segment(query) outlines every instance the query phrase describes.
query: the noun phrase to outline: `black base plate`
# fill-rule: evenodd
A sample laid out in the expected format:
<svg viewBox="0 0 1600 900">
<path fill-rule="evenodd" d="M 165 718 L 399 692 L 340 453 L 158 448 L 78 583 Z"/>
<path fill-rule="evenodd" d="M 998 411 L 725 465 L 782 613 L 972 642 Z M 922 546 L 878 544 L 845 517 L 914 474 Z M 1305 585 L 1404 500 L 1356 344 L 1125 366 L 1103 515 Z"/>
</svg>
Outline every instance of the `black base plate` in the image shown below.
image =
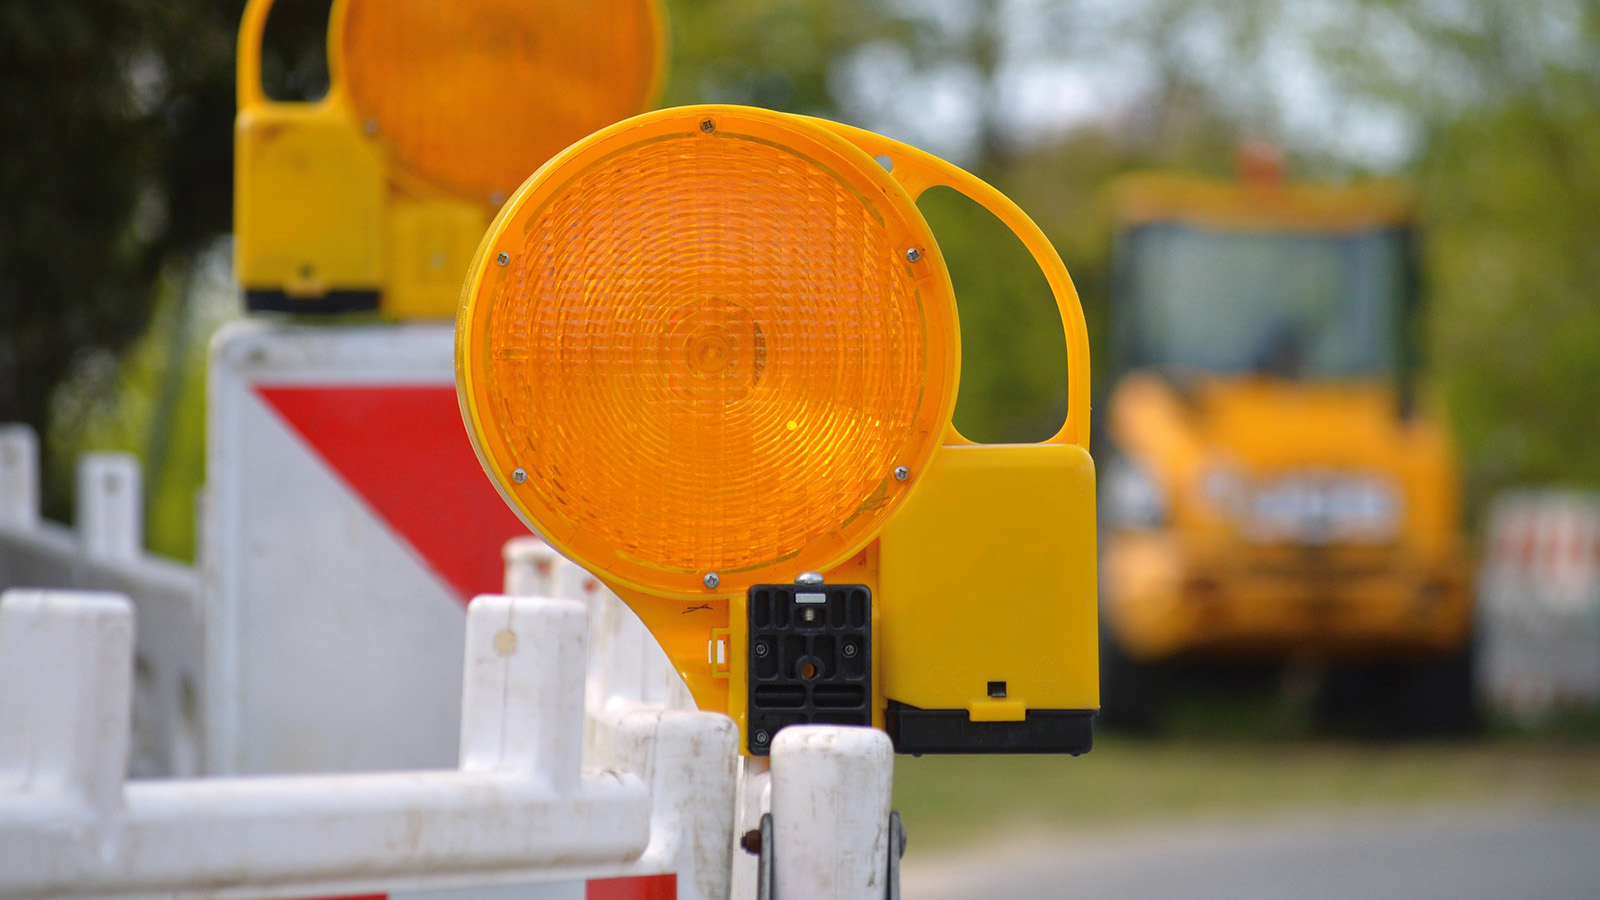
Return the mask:
<svg viewBox="0 0 1600 900">
<path fill-rule="evenodd" d="M 1067 754 L 1076 756 L 1088 752 L 1092 747 L 1094 710 L 1029 709 L 1023 722 L 972 722 L 965 709 L 921 709 L 889 699 L 886 710 L 885 725 L 898 753 L 915 755 L 930 754 Z"/>
</svg>

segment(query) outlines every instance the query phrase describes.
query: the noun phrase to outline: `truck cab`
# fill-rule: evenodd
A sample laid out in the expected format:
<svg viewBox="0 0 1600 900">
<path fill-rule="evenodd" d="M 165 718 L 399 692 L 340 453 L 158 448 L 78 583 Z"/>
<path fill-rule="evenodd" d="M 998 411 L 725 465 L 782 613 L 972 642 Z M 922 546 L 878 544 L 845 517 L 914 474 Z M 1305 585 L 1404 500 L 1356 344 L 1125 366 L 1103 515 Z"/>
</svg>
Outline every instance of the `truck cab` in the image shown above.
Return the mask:
<svg viewBox="0 0 1600 900">
<path fill-rule="evenodd" d="M 1416 398 L 1417 307 L 1412 206 L 1402 186 L 1293 184 L 1249 166 L 1238 181 L 1156 174 L 1125 176 L 1109 191 L 1117 225 L 1112 306 L 1113 388 L 1103 407 L 1109 446 L 1102 465 L 1102 601 L 1105 719 L 1136 724 L 1147 720 L 1158 697 L 1111 671 L 1174 663 L 1308 662 L 1362 670 L 1372 688 L 1356 704 L 1408 706 L 1388 714 L 1448 731 L 1470 710 L 1470 680 L 1462 663 L 1470 642 L 1470 589 L 1460 529 L 1456 464 L 1444 424 Z"/>
</svg>

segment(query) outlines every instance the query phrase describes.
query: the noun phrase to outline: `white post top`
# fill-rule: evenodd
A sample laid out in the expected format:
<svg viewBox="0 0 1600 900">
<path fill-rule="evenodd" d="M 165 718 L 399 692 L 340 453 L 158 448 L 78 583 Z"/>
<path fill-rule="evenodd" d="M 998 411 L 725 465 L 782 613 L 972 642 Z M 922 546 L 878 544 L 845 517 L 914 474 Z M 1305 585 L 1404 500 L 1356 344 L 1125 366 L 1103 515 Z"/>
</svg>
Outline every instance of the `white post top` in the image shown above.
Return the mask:
<svg viewBox="0 0 1600 900">
<path fill-rule="evenodd" d="M 869 727 L 789 726 L 779 732 L 771 749 L 771 808 L 773 817 L 775 897 L 811 900 L 884 900 L 887 888 L 893 747 L 886 733 Z"/>
<path fill-rule="evenodd" d="M 39 453 L 37 437 L 30 427 L 18 424 L 0 425 L 0 526 L 20 530 L 28 530 L 36 525 L 40 516 L 39 489 Z"/>
<path fill-rule="evenodd" d="M 84 553 L 92 558 L 124 561 L 138 558 L 143 549 L 143 506 L 141 468 L 137 457 L 123 453 L 98 453 L 82 456 L 77 469 L 77 528 Z"/>
<path fill-rule="evenodd" d="M 19 791 L 61 802 L 95 816 L 109 816 L 120 807 L 129 740 L 133 635 L 133 610 L 127 599 L 115 594 L 13 589 L 0 594 L 0 793 Z"/>
</svg>

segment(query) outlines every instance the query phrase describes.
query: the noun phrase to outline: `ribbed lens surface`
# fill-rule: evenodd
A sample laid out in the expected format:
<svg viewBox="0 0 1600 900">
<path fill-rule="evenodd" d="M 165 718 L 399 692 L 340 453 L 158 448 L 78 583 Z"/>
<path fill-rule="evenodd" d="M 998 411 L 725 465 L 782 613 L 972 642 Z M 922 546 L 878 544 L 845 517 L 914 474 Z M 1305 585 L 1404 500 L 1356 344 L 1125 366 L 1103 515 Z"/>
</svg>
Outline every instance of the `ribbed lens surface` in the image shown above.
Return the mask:
<svg viewBox="0 0 1600 900">
<path fill-rule="evenodd" d="M 683 585 L 686 573 L 731 573 L 792 559 L 805 548 L 834 549 L 879 526 L 898 489 L 892 469 L 940 436 L 929 420 L 945 393 L 942 381 L 924 392 L 930 356 L 928 315 L 895 232 L 846 178 L 792 149 L 721 131 L 713 136 L 690 132 L 626 146 L 576 172 L 527 218 L 507 285 L 488 317 L 487 427 L 494 427 L 539 503 L 556 521 L 538 523 L 584 557 L 671 573 L 670 584 Z M 934 339 L 943 341 L 951 323 L 941 323 Z M 948 344 L 932 348 L 939 361 Z"/>
<path fill-rule="evenodd" d="M 648 107 L 658 51 L 652 4 L 634 0 L 346 0 L 342 43 L 345 81 L 358 114 L 391 147 L 403 166 L 432 184 L 472 200 L 504 199 L 546 160 L 573 141 Z"/>
</svg>

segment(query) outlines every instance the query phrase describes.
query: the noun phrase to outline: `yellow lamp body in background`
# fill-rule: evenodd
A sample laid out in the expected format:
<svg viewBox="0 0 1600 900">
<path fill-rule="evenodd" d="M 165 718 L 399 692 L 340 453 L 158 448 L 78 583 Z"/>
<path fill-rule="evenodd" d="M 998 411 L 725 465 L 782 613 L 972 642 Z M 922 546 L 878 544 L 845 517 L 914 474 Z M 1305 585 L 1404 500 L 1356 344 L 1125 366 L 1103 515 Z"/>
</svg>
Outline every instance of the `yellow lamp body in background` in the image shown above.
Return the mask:
<svg viewBox="0 0 1600 900">
<path fill-rule="evenodd" d="M 888 728 L 903 751 L 1087 749 L 1088 717 L 1097 706 L 1093 465 L 1088 454 L 1088 351 L 1081 309 L 1061 261 L 1033 223 L 1009 200 L 961 170 L 896 141 L 820 120 L 740 107 L 703 106 L 648 113 L 604 129 L 557 154 L 516 191 L 483 239 L 466 283 L 457 323 L 458 388 L 465 420 L 483 465 L 511 507 L 552 544 L 608 584 L 641 615 L 704 709 L 725 710 L 745 729 L 750 651 L 745 594 L 755 585 L 788 585 L 804 571 L 871 591 L 871 724 Z M 959 377 L 960 340 L 951 278 L 914 197 L 933 185 L 947 185 L 978 201 L 1014 230 L 1040 263 L 1058 301 L 1069 349 L 1070 409 L 1060 433 L 1041 445 L 971 445 L 950 425 Z"/>
<path fill-rule="evenodd" d="M 461 281 L 486 224 L 525 175 L 562 147 L 601 126 L 648 108 L 659 84 L 664 53 L 662 15 L 657 0 L 621 0 L 584 4 L 519 0 L 335 0 L 328 38 L 330 88 L 324 99 L 308 104 L 267 99 L 261 87 L 261 41 L 273 0 L 250 0 L 240 27 L 235 175 L 236 272 L 252 309 L 313 313 L 379 309 L 389 319 L 447 318 L 454 313 Z"/>
</svg>

